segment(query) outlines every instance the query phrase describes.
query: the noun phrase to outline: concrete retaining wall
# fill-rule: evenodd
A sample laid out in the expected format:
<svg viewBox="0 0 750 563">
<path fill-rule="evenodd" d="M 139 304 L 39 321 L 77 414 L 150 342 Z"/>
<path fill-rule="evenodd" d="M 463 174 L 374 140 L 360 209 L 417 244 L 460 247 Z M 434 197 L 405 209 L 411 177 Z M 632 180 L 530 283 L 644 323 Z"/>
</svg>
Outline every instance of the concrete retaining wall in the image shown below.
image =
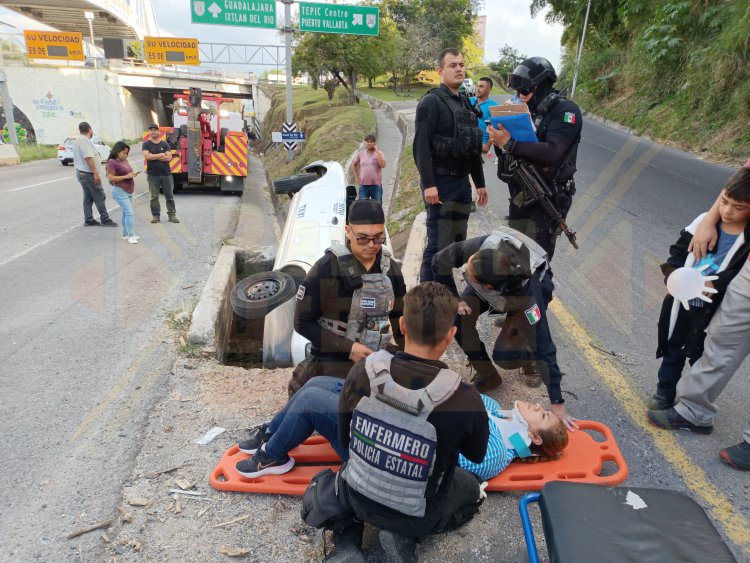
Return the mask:
<svg viewBox="0 0 750 563">
<path fill-rule="evenodd" d="M 190 329 L 188 333 L 188 342 L 202 347 L 207 351 L 214 353 L 220 361 L 225 357 L 233 320 L 233 314 L 229 297 L 236 283 L 235 246 L 224 246 L 220 251 L 203 290 L 198 304 L 193 312 Z"/>
</svg>

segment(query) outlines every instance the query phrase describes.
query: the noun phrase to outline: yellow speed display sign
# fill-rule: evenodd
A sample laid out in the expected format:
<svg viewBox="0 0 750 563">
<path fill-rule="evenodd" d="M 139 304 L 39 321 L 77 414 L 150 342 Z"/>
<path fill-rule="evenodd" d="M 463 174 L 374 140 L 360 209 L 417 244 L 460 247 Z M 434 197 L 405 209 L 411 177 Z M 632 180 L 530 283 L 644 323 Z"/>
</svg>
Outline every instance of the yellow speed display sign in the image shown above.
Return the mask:
<svg viewBox="0 0 750 563">
<path fill-rule="evenodd" d="M 144 37 L 144 47 L 145 59 L 148 64 L 173 64 L 196 65 L 200 64 L 198 47 L 199 41 L 194 38 L 176 38 Z"/>
<path fill-rule="evenodd" d="M 83 38 L 81 33 L 73 32 L 44 31 L 40 30 L 24 30 L 24 36 L 28 58 L 67 60 L 75 60 L 82 61 L 85 59 L 83 46 Z"/>
</svg>

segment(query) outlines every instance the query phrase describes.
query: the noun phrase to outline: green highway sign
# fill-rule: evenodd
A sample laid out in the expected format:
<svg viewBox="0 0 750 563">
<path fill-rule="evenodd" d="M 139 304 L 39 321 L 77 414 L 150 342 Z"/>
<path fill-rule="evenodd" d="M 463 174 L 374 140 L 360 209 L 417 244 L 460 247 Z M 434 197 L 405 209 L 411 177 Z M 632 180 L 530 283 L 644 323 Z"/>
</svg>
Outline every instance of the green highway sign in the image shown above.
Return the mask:
<svg viewBox="0 0 750 563">
<path fill-rule="evenodd" d="M 192 23 L 239 26 L 272 28 L 276 28 L 276 0 L 190 0 Z"/>
<path fill-rule="evenodd" d="M 299 27 L 300 31 L 324 33 L 333 33 L 363 35 L 375 36 L 379 35 L 379 8 L 369 6 L 315 3 L 307 2 L 299 2 Z"/>
</svg>

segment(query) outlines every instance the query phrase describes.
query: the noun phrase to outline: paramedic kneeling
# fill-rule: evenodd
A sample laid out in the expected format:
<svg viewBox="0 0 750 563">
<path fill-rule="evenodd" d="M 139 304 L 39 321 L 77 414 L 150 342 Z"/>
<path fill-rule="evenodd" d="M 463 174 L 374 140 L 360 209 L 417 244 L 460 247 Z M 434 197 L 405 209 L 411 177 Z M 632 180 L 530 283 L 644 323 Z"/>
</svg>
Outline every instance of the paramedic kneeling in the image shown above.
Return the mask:
<svg viewBox="0 0 750 563">
<path fill-rule="evenodd" d="M 489 434 L 487 414 L 478 392 L 439 360 L 455 335 L 454 319 L 457 312 L 457 299 L 441 284 L 426 282 L 409 291 L 404 299 L 404 314 L 399 323 L 405 338 L 405 349 L 394 356 L 384 351 L 373 354 L 350 370 L 339 400 L 339 441 L 349 448 L 349 461 L 341 469 L 338 490 L 339 501 L 353 517 L 334 527 L 335 550 L 331 554 L 329 561 L 361 561 L 360 545 L 364 521 L 380 529 L 380 541 L 387 555 L 394 561 L 416 561 L 416 538 L 454 529 L 469 521 L 477 512 L 481 503 L 479 482 L 476 477 L 457 467 L 459 453 L 479 463 L 484 457 Z"/>
</svg>

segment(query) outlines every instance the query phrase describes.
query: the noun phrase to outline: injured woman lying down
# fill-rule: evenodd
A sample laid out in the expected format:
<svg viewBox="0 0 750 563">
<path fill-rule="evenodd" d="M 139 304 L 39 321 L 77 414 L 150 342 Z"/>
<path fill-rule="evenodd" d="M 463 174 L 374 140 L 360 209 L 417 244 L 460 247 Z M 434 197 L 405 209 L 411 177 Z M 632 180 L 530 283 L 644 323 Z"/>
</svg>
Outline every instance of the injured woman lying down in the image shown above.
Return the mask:
<svg viewBox="0 0 750 563">
<path fill-rule="evenodd" d="M 539 403 L 530 403 L 522 401 L 516 401 L 512 410 L 502 410 L 500 404 L 486 395 L 480 395 L 488 413 L 490 435 L 484 460 L 478 464 L 467 460 L 463 455 L 459 455 L 459 466 L 475 475 L 482 480 L 488 480 L 498 475 L 516 458 L 527 462 L 546 461 L 558 458 L 568 443 L 568 430 L 560 419 L 552 412 L 544 409 Z"/>
<path fill-rule="evenodd" d="M 338 400 L 344 383 L 342 379 L 319 375 L 307 382 L 272 420 L 251 430 L 249 438 L 238 445 L 240 450 L 253 456 L 236 463 L 237 472 L 244 478 L 255 478 L 270 474 L 285 474 L 294 467 L 295 461 L 288 452 L 316 432 L 325 437 L 342 460 L 347 461 L 349 452 L 338 442 Z M 512 410 L 503 411 L 498 403 L 485 395 L 480 395 L 488 412 L 490 436 L 486 455 L 481 464 L 469 462 L 464 456 L 459 456 L 459 466 L 485 480 L 496 476 L 516 457 L 530 462 L 557 458 L 568 442 L 568 433 L 562 421 L 552 412 L 544 409 L 538 404 L 516 401 Z"/>
</svg>

